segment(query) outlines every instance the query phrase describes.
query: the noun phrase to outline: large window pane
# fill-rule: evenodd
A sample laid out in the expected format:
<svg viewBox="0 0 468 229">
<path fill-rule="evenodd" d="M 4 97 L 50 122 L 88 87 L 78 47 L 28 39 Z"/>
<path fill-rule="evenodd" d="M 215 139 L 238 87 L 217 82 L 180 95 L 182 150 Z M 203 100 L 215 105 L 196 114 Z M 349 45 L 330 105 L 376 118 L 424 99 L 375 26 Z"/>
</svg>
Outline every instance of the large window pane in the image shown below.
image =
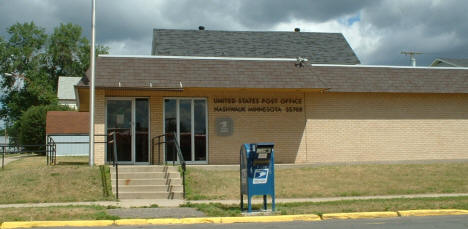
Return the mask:
<svg viewBox="0 0 468 229">
<path fill-rule="evenodd" d="M 206 159 L 206 137 L 207 139 L 206 132 L 206 101 L 204 100 L 194 100 L 194 123 L 195 145 L 195 160 L 198 161 L 205 161 Z"/>
<path fill-rule="evenodd" d="M 180 148 L 183 156 L 186 161 L 206 161 L 207 148 L 207 131 L 206 127 L 207 123 L 206 116 L 206 100 L 200 99 L 165 99 L 165 133 L 169 134 L 177 131 L 177 137 L 180 143 Z M 166 161 L 178 160 L 170 154 L 176 153 L 175 148 L 172 144 L 168 144 L 166 152 Z M 172 135 L 167 138 L 172 140 Z"/>
<path fill-rule="evenodd" d="M 131 131 L 132 105 L 131 107 L 132 102 L 129 100 L 107 100 L 107 128 L 108 134 L 115 131 L 117 136 L 117 157 L 118 161 L 132 161 L 131 154 Z M 107 160 L 112 162 L 113 156 L 113 144 L 108 144 L 107 149 Z"/>
<path fill-rule="evenodd" d="M 135 150 L 136 162 L 149 162 L 148 145 L 149 118 L 148 107 L 148 99 L 136 99 L 135 102 Z"/>
<path fill-rule="evenodd" d="M 191 113 L 191 100 L 181 100 L 180 99 L 179 104 L 180 130 L 180 147 L 185 161 L 190 161 L 192 160 L 191 155 L 191 144 L 192 139 L 191 130 L 192 126 Z"/>
<path fill-rule="evenodd" d="M 176 104 L 176 100 L 174 99 L 165 99 L 164 107 L 165 111 L 165 124 L 166 142 L 166 156 L 165 154 L 166 161 L 173 161 L 177 158 L 176 157 L 175 145 L 173 144 L 174 138 L 173 133 L 174 135 L 177 131 L 177 123 Z"/>
</svg>

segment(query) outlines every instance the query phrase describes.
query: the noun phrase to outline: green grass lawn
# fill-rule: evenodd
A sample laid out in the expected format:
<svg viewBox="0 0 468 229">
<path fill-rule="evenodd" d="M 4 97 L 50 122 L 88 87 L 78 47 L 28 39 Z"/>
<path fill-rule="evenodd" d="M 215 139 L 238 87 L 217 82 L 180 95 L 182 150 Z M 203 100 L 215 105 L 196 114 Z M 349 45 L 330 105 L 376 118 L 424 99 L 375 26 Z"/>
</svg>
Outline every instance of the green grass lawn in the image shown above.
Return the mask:
<svg viewBox="0 0 468 229">
<path fill-rule="evenodd" d="M 0 204 L 15 203 L 61 202 L 109 200 L 112 197 L 105 197 L 103 189 L 103 180 L 101 177 L 100 169 L 96 166 L 92 168 L 88 166 L 88 157 L 57 157 L 57 165 L 53 166 L 47 166 L 45 156 L 36 156 L 34 157 L 28 157 L 12 162 L 5 166 L 4 170 L 0 170 Z"/>
<path fill-rule="evenodd" d="M 276 169 L 275 185 L 277 198 L 296 198 L 329 197 L 386 195 L 441 193 L 468 193 L 468 161 L 459 163 L 404 164 L 345 165 L 333 166 L 310 166 L 290 168 L 282 168 Z M 239 199 L 239 170 L 217 170 L 193 167 L 189 167 L 187 179 L 187 199 L 191 200 L 204 199 Z"/>
<path fill-rule="evenodd" d="M 468 197 L 446 197 L 442 198 L 419 198 L 409 199 L 405 198 L 393 199 L 350 200 L 314 203 L 310 202 L 292 203 L 282 203 L 276 204 L 276 210 L 277 214 L 286 215 L 309 214 L 339 213 L 350 212 L 388 211 L 410 210 L 419 209 L 463 209 L 468 210 Z M 217 203 L 203 204 L 189 203 L 183 206 L 189 207 L 193 207 L 203 212 L 208 216 L 240 216 L 241 213 L 239 205 L 225 205 Z M 253 209 L 256 210 L 261 209 L 261 205 L 253 205 Z M 267 209 L 271 209 L 270 205 Z"/>
<path fill-rule="evenodd" d="M 120 217 L 108 215 L 106 211 L 107 207 L 97 206 L 58 206 L 56 207 L 45 207 L 23 208 L 4 208 L 0 209 L 0 222 L 13 221 L 21 221 L 62 220 L 114 220 Z"/>
</svg>

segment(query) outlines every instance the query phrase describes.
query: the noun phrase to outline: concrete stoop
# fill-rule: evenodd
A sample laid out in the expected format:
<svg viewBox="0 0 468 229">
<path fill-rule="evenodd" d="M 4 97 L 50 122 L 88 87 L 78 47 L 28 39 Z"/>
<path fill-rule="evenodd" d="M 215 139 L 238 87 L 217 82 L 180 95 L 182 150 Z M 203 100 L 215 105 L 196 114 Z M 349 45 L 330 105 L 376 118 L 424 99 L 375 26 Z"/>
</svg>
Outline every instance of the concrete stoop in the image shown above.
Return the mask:
<svg viewBox="0 0 468 229">
<path fill-rule="evenodd" d="M 183 199 L 183 189 L 181 177 L 177 167 L 170 166 L 148 165 L 119 165 L 119 178 L 118 182 L 119 190 L 119 199 Z M 116 193 L 116 179 L 115 168 L 111 167 L 111 173 L 112 189 L 113 193 Z"/>
</svg>

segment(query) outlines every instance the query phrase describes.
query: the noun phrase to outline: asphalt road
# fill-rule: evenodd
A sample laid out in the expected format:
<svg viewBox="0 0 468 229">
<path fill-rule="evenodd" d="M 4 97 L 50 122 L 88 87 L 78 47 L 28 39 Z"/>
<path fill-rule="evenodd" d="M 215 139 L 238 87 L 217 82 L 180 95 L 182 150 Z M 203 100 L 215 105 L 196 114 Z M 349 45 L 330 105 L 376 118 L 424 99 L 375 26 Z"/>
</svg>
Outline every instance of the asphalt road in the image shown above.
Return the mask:
<svg viewBox="0 0 468 229">
<path fill-rule="evenodd" d="M 248 223 L 226 224 L 208 224 L 186 225 L 150 226 L 122 226 L 108 227 L 106 228 L 127 229 L 141 228 L 188 229 L 209 229 L 213 228 L 234 229 L 245 229 L 249 228 L 262 229 L 312 229 L 316 228 L 325 229 L 368 229 L 372 228 L 387 229 L 440 229 L 468 229 L 468 215 L 461 215 L 459 216 L 442 216 L 420 217 L 406 217 L 392 218 L 372 219 L 350 220 L 329 220 L 313 222 L 303 222 L 299 221 L 295 222 L 279 223 Z"/>
</svg>

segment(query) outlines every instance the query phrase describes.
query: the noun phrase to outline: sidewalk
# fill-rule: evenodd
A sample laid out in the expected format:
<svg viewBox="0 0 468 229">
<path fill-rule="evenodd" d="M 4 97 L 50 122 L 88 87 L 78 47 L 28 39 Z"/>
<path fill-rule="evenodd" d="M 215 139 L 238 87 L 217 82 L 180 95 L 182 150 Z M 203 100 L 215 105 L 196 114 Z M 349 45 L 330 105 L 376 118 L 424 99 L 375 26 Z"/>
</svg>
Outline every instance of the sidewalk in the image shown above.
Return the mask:
<svg viewBox="0 0 468 229">
<path fill-rule="evenodd" d="M 20 155 L 16 156 L 12 156 L 6 157 L 2 160 L 4 160 L 3 164 L 4 163 L 3 165 L 5 166 L 9 163 L 17 160 L 24 157 L 28 157 L 30 155 Z M 0 163 L 1 163 L 2 157 L 1 152 L 0 155 Z M 1 164 L 0 165 L 1 167 Z"/>
<path fill-rule="evenodd" d="M 82 202 L 49 203 L 35 203 L 13 204 L 0 204 L 0 208 L 14 208 L 37 207 L 62 206 L 92 205 L 107 206 L 112 206 L 124 208 L 139 207 L 147 207 L 153 204 L 157 204 L 160 207 L 179 207 L 180 205 L 188 202 L 193 203 L 211 203 L 234 204 L 239 204 L 241 200 L 196 200 L 188 201 L 184 200 L 146 199 L 136 199 L 132 200 L 110 201 Z M 453 194 L 425 194 L 403 195 L 368 196 L 348 197 L 338 197 L 318 198 L 276 199 L 276 203 L 308 202 L 324 202 L 346 200 L 357 200 L 380 199 L 410 198 L 444 197 L 449 197 L 468 196 L 468 193 L 455 193 Z M 254 199 L 252 203 L 263 203 L 261 199 Z"/>
</svg>

